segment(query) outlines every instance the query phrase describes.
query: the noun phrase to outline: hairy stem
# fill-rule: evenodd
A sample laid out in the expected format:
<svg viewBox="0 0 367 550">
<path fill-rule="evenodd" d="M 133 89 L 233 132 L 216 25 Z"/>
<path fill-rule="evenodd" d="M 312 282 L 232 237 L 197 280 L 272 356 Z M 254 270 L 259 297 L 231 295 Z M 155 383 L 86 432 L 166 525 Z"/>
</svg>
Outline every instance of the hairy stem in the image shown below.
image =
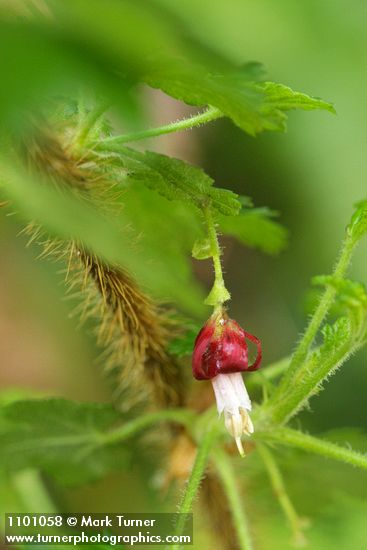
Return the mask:
<svg viewBox="0 0 367 550">
<path fill-rule="evenodd" d="M 226 301 L 230 299 L 230 294 L 225 286 L 221 262 L 221 251 L 216 230 L 215 225 L 210 207 L 203 208 L 203 210 L 205 221 L 207 226 L 208 236 L 214 268 L 215 278 L 213 287 L 209 295 L 205 301 L 206 305 L 211 305 L 215 307 L 221 306 Z"/>
<path fill-rule="evenodd" d="M 186 518 L 185 514 L 191 513 L 193 505 L 195 499 L 208 462 L 210 452 L 218 434 L 218 429 L 216 423 L 212 423 L 208 428 L 202 439 L 198 449 L 195 461 L 189 478 L 178 510 L 179 516 L 176 526 L 175 535 L 180 536 L 183 534 L 186 522 Z M 180 550 L 181 546 L 182 545 L 178 544 L 171 547 L 171 550 Z"/>
<path fill-rule="evenodd" d="M 120 442 L 146 429 L 155 424 L 162 422 L 172 422 L 185 425 L 186 426 L 192 425 L 194 413 L 186 409 L 170 409 L 166 410 L 163 410 L 149 414 L 146 414 L 135 419 L 98 437 L 99 442 L 104 445 Z"/>
<path fill-rule="evenodd" d="M 260 432 L 256 434 L 259 439 L 262 440 L 300 449 L 312 453 L 316 454 L 360 468 L 367 470 L 367 456 L 358 452 L 331 442 L 317 438 L 290 428 L 278 428 L 268 432 Z"/>
<path fill-rule="evenodd" d="M 224 116 L 222 112 L 213 107 L 209 107 L 206 111 L 185 119 L 180 120 L 169 124 L 158 127 L 118 136 L 115 136 L 104 139 L 102 143 L 104 149 L 111 149 L 113 150 L 116 145 L 120 145 L 125 143 L 137 141 L 153 137 L 157 137 L 166 134 L 189 129 L 209 122 Z M 98 147 L 99 141 L 94 144 Z"/>
<path fill-rule="evenodd" d="M 294 374 L 306 359 L 316 335 L 332 304 L 336 294 L 336 289 L 331 286 L 328 286 L 321 297 L 318 305 L 314 313 L 311 318 L 306 330 L 293 355 L 288 369 L 280 384 L 277 394 L 284 394 L 289 387 L 293 385 Z M 343 278 L 349 266 L 356 243 L 356 241 L 348 234 L 344 241 L 339 259 L 333 271 L 333 276 L 337 278 Z"/>
<path fill-rule="evenodd" d="M 232 519 L 237 533 L 239 544 L 239 548 L 242 550 L 252 550 L 253 546 L 249 530 L 248 523 L 243 504 L 243 499 L 239 491 L 239 486 L 229 458 L 222 450 L 216 450 L 214 456 L 214 460 L 218 474 L 222 482 L 232 514 Z"/>
<path fill-rule="evenodd" d="M 319 390 L 320 383 L 337 370 L 354 352 L 358 350 L 361 344 L 353 345 L 349 339 L 341 343 L 338 347 L 320 360 L 318 353 L 314 352 L 310 357 L 298 370 L 295 374 L 293 386 L 284 394 L 280 398 L 275 396 L 270 399 L 266 405 L 266 408 L 270 413 L 272 420 L 275 424 L 281 424 L 287 422 L 305 406 L 310 398 Z"/>
<path fill-rule="evenodd" d="M 267 471 L 274 493 L 278 499 L 280 505 L 288 521 L 294 535 L 294 540 L 300 545 L 306 541 L 302 532 L 302 522 L 297 513 L 287 493 L 282 475 L 276 462 L 270 450 L 264 444 L 257 443 L 256 447 L 261 457 Z"/>
</svg>

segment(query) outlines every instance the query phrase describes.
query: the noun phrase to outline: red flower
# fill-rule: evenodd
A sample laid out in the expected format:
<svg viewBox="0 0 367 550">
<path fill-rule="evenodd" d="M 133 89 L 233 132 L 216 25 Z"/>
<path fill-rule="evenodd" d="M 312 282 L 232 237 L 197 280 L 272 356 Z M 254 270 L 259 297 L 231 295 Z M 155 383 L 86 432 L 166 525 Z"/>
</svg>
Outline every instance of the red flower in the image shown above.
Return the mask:
<svg viewBox="0 0 367 550">
<path fill-rule="evenodd" d="M 192 362 L 193 376 L 199 380 L 207 380 L 212 379 L 219 374 L 225 374 L 249 371 L 253 371 L 259 368 L 262 356 L 261 343 L 256 337 L 243 330 L 236 321 L 229 319 L 225 313 L 221 312 L 213 315 L 207 322 L 199 333 L 196 339 L 193 353 Z M 249 366 L 248 357 L 248 346 L 246 340 L 253 342 L 257 348 L 257 355 L 253 364 Z"/>
</svg>

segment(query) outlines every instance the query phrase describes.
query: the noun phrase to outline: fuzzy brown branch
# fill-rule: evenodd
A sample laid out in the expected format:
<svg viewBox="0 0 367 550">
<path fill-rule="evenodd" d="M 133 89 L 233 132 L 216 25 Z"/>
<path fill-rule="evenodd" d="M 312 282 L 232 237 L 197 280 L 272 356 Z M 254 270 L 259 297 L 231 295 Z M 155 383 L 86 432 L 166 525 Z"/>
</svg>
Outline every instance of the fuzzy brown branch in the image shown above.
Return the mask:
<svg viewBox="0 0 367 550">
<path fill-rule="evenodd" d="M 145 402 L 149 398 L 158 407 L 182 406 L 184 401 L 183 380 L 177 360 L 165 351 L 172 331 L 172 323 L 162 309 L 144 294 L 128 272 L 119 266 L 109 265 L 88 251 L 79 243 L 65 242 L 45 236 L 38 223 L 30 223 L 25 230 L 31 239 L 39 242 L 43 248 L 42 256 L 52 256 L 64 260 L 68 257 L 67 281 L 71 290 L 79 289 L 83 299 L 79 310 L 83 319 L 92 317 L 97 323 L 96 331 L 98 343 L 104 349 L 103 361 L 108 371 L 117 377 L 117 393 L 128 390 L 129 403 L 138 401 Z M 83 162 L 74 158 L 44 123 L 35 129 L 33 134 L 25 143 L 23 149 L 29 168 L 43 175 L 46 183 L 51 180 L 58 188 L 68 187 L 84 200 L 92 201 L 103 210 L 108 209 L 110 191 L 115 194 L 113 182 L 101 177 L 97 167 L 84 167 Z M 108 199 L 101 204 L 101 195 Z"/>
</svg>

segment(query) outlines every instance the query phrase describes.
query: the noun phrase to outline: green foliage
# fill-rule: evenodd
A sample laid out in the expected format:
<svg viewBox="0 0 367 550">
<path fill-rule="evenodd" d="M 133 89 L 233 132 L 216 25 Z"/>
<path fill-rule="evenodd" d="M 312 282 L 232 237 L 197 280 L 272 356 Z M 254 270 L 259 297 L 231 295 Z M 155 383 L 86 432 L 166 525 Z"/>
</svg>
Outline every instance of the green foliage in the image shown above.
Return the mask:
<svg viewBox="0 0 367 550">
<path fill-rule="evenodd" d="M 356 206 L 356 210 L 352 217 L 351 221 L 347 228 L 348 234 L 355 243 L 359 241 L 367 232 L 367 200 L 359 202 Z"/>
<path fill-rule="evenodd" d="M 174 355 L 180 358 L 186 356 L 191 355 L 194 348 L 194 343 L 198 333 L 201 327 L 197 325 L 193 325 L 191 326 L 187 326 L 186 330 L 183 336 L 174 339 L 170 341 L 168 348 L 169 352 Z"/>
<path fill-rule="evenodd" d="M 328 103 L 295 92 L 279 84 L 263 82 L 258 66 L 252 62 L 238 67 L 193 39 L 183 22 L 176 19 L 170 11 L 146 0 L 138 3 L 132 0 L 121 1 L 107 0 L 102 4 L 96 0 L 78 0 L 66 3 L 59 0 L 53 0 L 50 5 L 55 16 L 46 20 L 35 17 L 33 21 L 0 21 L 0 46 L 2 51 L 11 52 L 11 57 L 1 59 L 0 68 L 4 84 L 1 91 L 0 109 L 3 114 L 14 113 L 19 106 L 37 101 L 43 92 L 74 91 L 76 76 L 106 93 L 127 113 L 133 106 L 129 90 L 132 84 L 144 82 L 192 105 L 212 105 L 229 117 L 242 129 L 252 135 L 265 130 L 279 130 L 285 127 L 285 111 L 296 108 L 334 110 Z M 11 70 L 16 65 L 17 71 Z"/>
<path fill-rule="evenodd" d="M 200 239 L 196 240 L 193 246 L 192 251 L 192 257 L 198 260 L 202 260 L 210 258 L 213 256 L 213 252 L 211 244 L 209 239 L 207 238 L 202 238 L 204 239 Z"/>
<path fill-rule="evenodd" d="M 179 200 L 190 203 L 200 209 L 210 205 L 213 211 L 226 215 L 235 215 L 239 212 L 241 205 L 236 194 L 227 190 L 213 187 L 214 181 L 202 170 L 178 159 L 147 151 L 141 152 L 125 147 L 118 146 L 118 154 L 121 165 L 127 172 L 128 179 L 131 183 L 140 182 L 153 189 L 169 200 Z"/>
<path fill-rule="evenodd" d="M 272 413 L 277 420 L 281 418 L 287 421 L 307 405 L 309 399 L 321 389 L 321 384 L 325 379 L 336 371 L 346 360 L 359 344 L 353 340 L 353 325 L 348 317 L 340 317 L 332 324 L 327 324 L 323 327 L 322 332 L 323 341 L 320 346 L 311 352 L 306 360 L 297 370 L 293 376 L 291 389 L 287 391 L 286 395 L 280 394 L 274 404 Z"/>
<path fill-rule="evenodd" d="M 2 158 L 0 179 L 5 196 L 11 200 L 22 220 L 35 220 L 54 237 L 66 239 L 74 239 L 112 264 L 117 263 L 129 269 L 154 295 L 169 301 L 174 300 L 188 311 L 194 313 L 200 311 L 200 291 L 194 282 L 186 259 L 182 252 L 190 253 L 192 243 L 200 233 L 200 227 L 188 210 L 179 213 L 180 207 L 170 207 L 146 193 L 142 195 L 135 186 L 134 193 L 125 197 L 125 208 L 118 218 L 109 218 L 87 202 L 80 199 L 66 189 L 61 193 L 55 190 L 51 182 L 47 185 L 39 185 L 34 174 L 33 178 L 14 162 L 12 166 Z M 182 224 L 182 231 L 177 233 L 177 242 L 173 240 L 167 245 L 165 238 L 170 223 L 179 227 L 176 215 Z M 137 234 L 143 230 L 145 242 L 139 247 L 137 241 Z M 186 292 L 185 283 L 191 284 L 192 294 Z M 154 264 L 154 269 L 146 269 L 146 261 Z M 134 223 L 135 231 L 128 229 L 129 223 Z M 167 226 L 161 224 L 162 214 L 165 218 Z M 145 248 L 145 255 L 140 251 Z"/>
<path fill-rule="evenodd" d="M 108 473 L 125 467 L 131 457 L 131 449 L 120 445 L 101 445 L 98 439 L 120 419 L 119 413 L 109 404 L 77 403 L 61 399 L 46 399 L 42 400 L 16 401 L 0 408 L 0 432 L 1 446 L 0 469 L 11 472 L 30 467 L 35 467 L 49 474 L 61 483 L 68 485 L 80 484 L 103 477 Z"/>
<path fill-rule="evenodd" d="M 230 216 L 220 218 L 219 225 L 224 234 L 228 234 L 236 237 L 239 241 L 247 246 L 259 249 L 264 252 L 272 255 L 280 252 L 286 247 L 288 240 L 288 232 L 282 225 L 272 219 L 276 214 L 266 208 L 256 208 L 252 209 L 245 209 L 241 211 L 240 215 L 236 217 Z"/>
<path fill-rule="evenodd" d="M 331 276 L 318 276 L 313 278 L 313 284 L 321 286 L 329 286 L 335 289 L 336 293 L 335 299 L 333 307 L 333 312 L 338 313 L 346 313 L 349 317 L 353 325 L 353 336 L 356 341 L 364 341 L 366 334 L 367 310 L 367 291 L 365 285 L 359 282 L 353 281 L 349 279 L 341 279 Z"/>
<path fill-rule="evenodd" d="M 303 93 L 295 92 L 290 88 L 281 84 L 271 82 L 258 83 L 256 87 L 264 92 L 265 96 L 264 104 L 261 110 L 264 120 L 264 127 L 268 130 L 282 131 L 286 130 L 286 123 L 287 117 L 285 112 L 294 109 L 310 110 L 319 109 L 323 109 L 335 114 L 335 110 L 332 105 L 318 98 L 311 97 Z"/>
<path fill-rule="evenodd" d="M 335 112 L 331 105 L 319 99 L 296 92 L 285 86 L 271 82 L 257 83 L 251 81 L 252 72 L 250 63 L 249 69 L 246 64 L 241 70 L 219 75 L 206 72 L 201 68 L 197 67 L 197 74 L 192 78 L 185 66 L 171 70 L 155 71 L 147 80 L 147 84 L 161 89 L 169 95 L 192 105 L 203 105 L 208 104 L 217 108 L 243 130 L 251 135 L 255 135 L 265 130 L 282 131 L 286 129 L 286 111 L 297 108 L 310 110 L 315 109 L 324 109 L 331 112 Z"/>
<path fill-rule="evenodd" d="M 96 169 L 95 175 L 106 183 L 106 192 L 118 185 L 121 194 L 112 201 L 124 205 L 113 221 L 106 212 L 103 194 L 83 200 L 79 194 L 54 189 L 46 177 L 41 180 L 5 154 L 0 165 L 4 192 L 21 218 L 39 223 L 51 236 L 66 241 L 73 240 L 112 265 L 116 263 L 129 270 L 151 294 L 198 317 L 203 315 L 203 294 L 192 273 L 190 251 L 195 259 L 214 258 L 215 283 L 205 303 L 216 306 L 230 299 L 222 277 L 217 229 L 269 254 L 279 253 L 287 245 L 287 233 L 267 208 L 253 209 L 250 199 L 214 186 L 213 179 L 199 168 L 161 154 L 122 147 L 121 143 L 197 126 L 225 115 L 248 134 L 286 130 L 287 112 L 294 109 L 335 111 L 331 104 L 276 83 L 264 81 L 260 64 L 236 65 L 193 37 L 186 24 L 156 2 L 145 0 L 74 0 L 70 2 L 50 0 L 52 17 L 0 18 L 0 49 L 8 54 L 1 57 L 0 115 L 11 130 L 17 149 L 33 116 L 41 121 L 43 114 L 67 152 L 83 167 Z M 200 417 L 202 439 L 192 427 L 194 414 L 187 410 L 162 410 L 114 427 L 121 417 L 111 405 L 73 403 L 59 399 L 8 402 L 4 399 L 0 406 L 1 477 L 31 467 L 46 473 L 62 484 L 87 483 L 122 468 L 130 461 L 133 447 L 121 443 L 161 420 L 183 424 L 199 447 L 181 505 L 181 511 L 190 512 L 213 447 L 222 441 L 211 411 Z M 367 201 L 361 202 L 352 218 L 340 259 L 332 276 L 317 277 L 314 282 L 326 288 L 288 370 L 276 389 L 254 413 L 259 439 L 299 448 L 366 469 L 365 456 L 283 426 L 318 392 L 323 381 L 367 341 L 367 294 L 363 285 L 344 279 L 356 243 L 367 231 Z M 210 107 L 186 120 L 159 128 L 114 137 L 111 122 L 101 114 L 110 103 L 125 126 L 140 124 L 137 87 L 143 82 L 191 105 Z M 214 454 L 243 548 L 252 547 L 241 508 L 241 498 L 227 454 L 222 450 Z M 180 358 L 191 353 L 198 327 L 187 325 L 184 335 L 171 341 L 168 351 Z M 255 383 L 273 389 L 267 382 L 285 370 L 284 360 L 275 373 L 254 378 Z M 323 324 L 334 303 L 336 316 L 334 323 Z M 93 88 L 98 101 L 85 92 Z M 49 101 L 53 93 L 63 99 Z M 83 95 L 81 102 L 68 98 Z M 284 489 L 278 478 L 277 488 Z"/>
<path fill-rule="evenodd" d="M 122 210 L 120 216 L 121 225 L 123 225 L 125 238 L 132 243 L 132 248 L 139 263 L 140 270 L 133 271 L 139 276 L 138 280 L 144 282 L 148 264 L 155 273 L 154 284 L 148 287 L 154 291 L 154 295 L 165 301 L 172 301 L 188 314 L 196 317 L 204 314 L 203 302 L 204 294 L 198 283 L 194 278 L 189 260 L 192 244 L 203 232 L 200 218 L 190 206 L 180 201 L 170 201 L 147 187 L 142 183 L 137 181 L 125 188 L 121 196 Z M 168 232 L 174 232 L 174 238 L 167 238 Z"/>
</svg>

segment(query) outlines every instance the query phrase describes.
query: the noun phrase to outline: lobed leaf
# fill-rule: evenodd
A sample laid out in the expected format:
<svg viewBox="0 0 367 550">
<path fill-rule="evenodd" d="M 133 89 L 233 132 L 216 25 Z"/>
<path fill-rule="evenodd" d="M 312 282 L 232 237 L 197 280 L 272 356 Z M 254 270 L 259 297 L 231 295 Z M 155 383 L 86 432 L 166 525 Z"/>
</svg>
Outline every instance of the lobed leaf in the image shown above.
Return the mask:
<svg viewBox="0 0 367 550">
<path fill-rule="evenodd" d="M 120 414 L 109 404 L 79 403 L 61 399 L 16 401 L 0 408 L 0 429 L 1 443 L 0 470 L 15 471 L 25 468 L 35 467 L 49 474 L 58 481 L 67 485 L 73 485 L 97 479 L 112 471 L 124 468 L 130 460 L 130 451 L 128 447 L 117 445 L 102 446 L 98 444 L 98 437 L 111 427 L 120 418 Z"/>
<path fill-rule="evenodd" d="M 287 118 L 286 112 L 293 109 L 310 110 L 320 109 L 328 111 L 335 114 L 335 110 L 333 106 L 319 98 L 311 97 L 306 94 L 294 91 L 290 87 L 277 83 L 269 82 L 255 84 L 257 88 L 264 92 L 265 97 L 263 106 L 261 107 L 261 111 L 263 118 L 264 129 L 279 131 L 285 131 Z"/>
<path fill-rule="evenodd" d="M 120 164 L 126 171 L 130 182 L 141 182 L 149 188 L 154 190 L 169 200 L 178 200 L 192 204 L 200 210 L 210 204 L 214 212 L 225 215 L 235 215 L 240 211 L 241 205 L 236 194 L 228 190 L 214 187 L 212 179 L 200 168 L 191 165 L 181 160 L 148 151 L 142 152 L 126 147 L 118 146 L 118 152 Z"/>
<path fill-rule="evenodd" d="M 44 96 L 51 93 L 75 93 L 81 81 L 107 95 L 121 108 L 127 117 L 136 107 L 131 100 L 130 86 L 143 82 L 160 89 L 173 97 L 194 105 L 213 105 L 247 133 L 255 135 L 264 130 L 281 130 L 285 129 L 286 111 L 293 109 L 324 109 L 333 112 L 333 107 L 325 102 L 294 91 L 287 87 L 269 82 L 261 82 L 263 77 L 257 63 L 248 63 L 242 66 L 236 66 L 194 38 L 185 24 L 168 10 L 147 0 L 106 0 L 102 3 L 97 0 L 76 0 L 69 2 L 49 0 L 52 17 L 6 21 L 0 19 L 0 49 L 7 54 L 0 59 L 2 82 L 0 93 L 0 112 L 13 123 L 21 108 L 44 101 Z"/>
<path fill-rule="evenodd" d="M 347 233 L 356 244 L 367 232 L 367 199 L 356 204 L 357 208 L 352 217 L 350 223 L 347 228 Z"/>
<path fill-rule="evenodd" d="M 313 278 L 313 284 L 335 288 L 336 294 L 332 309 L 332 313 L 347 315 L 353 324 L 353 334 L 356 341 L 364 339 L 366 330 L 367 318 L 367 290 L 363 283 L 336 277 L 332 275 L 328 276 L 318 276 Z"/>
<path fill-rule="evenodd" d="M 288 231 L 280 224 L 272 219 L 272 212 L 264 208 L 257 208 L 253 209 L 246 209 L 242 210 L 239 216 L 234 217 L 230 216 L 226 217 L 221 216 L 219 219 L 219 226 L 223 233 L 233 236 L 245 245 L 262 250 L 262 251 L 273 255 L 279 253 L 286 247 L 288 240 Z"/>
<path fill-rule="evenodd" d="M 365 309 L 367 308 L 367 291 L 366 287 L 363 283 L 346 279 L 337 278 L 332 275 L 321 275 L 319 276 L 315 276 L 312 280 L 312 284 L 320 286 L 331 286 L 337 291 L 336 300 L 349 308 L 357 308 L 361 307 Z"/>
<path fill-rule="evenodd" d="M 244 131 L 251 135 L 255 135 L 265 130 L 282 131 L 286 130 L 287 111 L 296 109 L 309 110 L 320 109 L 335 113 L 335 109 L 331 104 L 324 101 L 293 90 L 286 86 L 276 83 L 251 81 L 251 71 L 247 71 L 247 64 L 243 67 L 242 71 L 234 71 L 222 74 L 212 74 L 203 67 L 197 69 L 197 75 L 189 74 L 187 64 L 172 70 L 156 70 L 145 80 L 149 85 L 159 88 L 169 95 L 192 105 L 211 105 L 218 109 Z"/>
</svg>

